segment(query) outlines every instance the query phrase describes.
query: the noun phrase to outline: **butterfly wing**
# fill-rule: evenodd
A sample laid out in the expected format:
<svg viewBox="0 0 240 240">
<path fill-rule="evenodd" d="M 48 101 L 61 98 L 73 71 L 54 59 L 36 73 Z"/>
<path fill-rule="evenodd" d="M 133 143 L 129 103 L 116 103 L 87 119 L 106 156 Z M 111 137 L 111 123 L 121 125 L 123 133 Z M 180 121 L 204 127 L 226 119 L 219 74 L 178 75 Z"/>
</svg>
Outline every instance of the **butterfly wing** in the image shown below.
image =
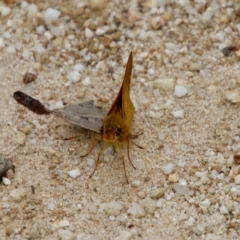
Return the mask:
<svg viewBox="0 0 240 240">
<path fill-rule="evenodd" d="M 123 81 L 121 88 L 108 113 L 106 118 L 104 120 L 104 126 L 108 127 L 108 125 L 116 125 L 116 127 L 121 127 L 123 135 L 127 136 L 130 131 L 130 129 L 133 117 L 134 111 L 134 107 L 132 102 L 130 98 L 130 83 L 131 79 L 132 67 L 133 64 L 132 51 L 129 56 L 127 64 Z"/>
</svg>

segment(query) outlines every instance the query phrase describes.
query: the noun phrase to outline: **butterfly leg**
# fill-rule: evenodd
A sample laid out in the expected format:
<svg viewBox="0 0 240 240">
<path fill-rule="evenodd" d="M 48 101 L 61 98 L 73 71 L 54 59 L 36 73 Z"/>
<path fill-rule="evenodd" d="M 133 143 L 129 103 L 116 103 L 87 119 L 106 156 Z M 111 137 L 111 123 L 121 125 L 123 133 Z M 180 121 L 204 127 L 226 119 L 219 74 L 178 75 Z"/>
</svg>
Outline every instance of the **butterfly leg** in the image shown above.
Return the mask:
<svg viewBox="0 0 240 240">
<path fill-rule="evenodd" d="M 128 185 L 129 183 L 128 178 L 126 172 L 126 168 L 124 158 L 122 151 L 121 146 L 117 145 L 116 148 L 120 155 L 122 159 L 122 163 L 124 168 L 125 177 L 127 182 Z"/>
<path fill-rule="evenodd" d="M 136 168 L 133 164 L 130 157 L 130 150 L 129 152 L 130 144 L 129 145 L 130 141 L 128 139 L 127 144 L 127 149 L 128 157 L 129 161 L 134 169 L 136 169 Z"/>
<path fill-rule="evenodd" d="M 81 157 L 85 157 L 90 154 L 93 149 L 95 145 L 95 134 L 93 134 L 92 137 L 92 145 L 90 149 L 86 154 L 82 155 L 81 156 Z"/>
<path fill-rule="evenodd" d="M 90 176 L 89 178 L 91 178 L 94 174 L 97 168 L 97 164 L 98 165 L 100 161 L 100 157 L 105 150 L 110 146 L 108 145 L 107 145 L 99 152 L 97 160 L 95 164 L 94 170 Z"/>
</svg>

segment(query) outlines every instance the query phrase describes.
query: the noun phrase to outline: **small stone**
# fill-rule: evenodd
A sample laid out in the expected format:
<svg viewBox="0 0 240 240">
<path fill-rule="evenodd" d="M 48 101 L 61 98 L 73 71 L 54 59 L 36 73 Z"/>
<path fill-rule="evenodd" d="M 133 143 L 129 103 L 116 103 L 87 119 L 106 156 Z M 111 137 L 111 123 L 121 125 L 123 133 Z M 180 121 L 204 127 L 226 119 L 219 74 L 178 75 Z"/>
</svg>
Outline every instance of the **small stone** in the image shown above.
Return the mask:
<svg viewBox="0 0 240 240">
<path fill-rule="evenodd" d="M 198 63 L 192 63 L 191 65 L 190 63 L 189 70 L 193 72 L 198 72 L 202 69 L 202 65 Z"/>
<path fill-rule="evenodd" d="M 235 175 L 234 180 L 236 184 L 240 184 L 240 174 L 236 175 L 236 177 Z"/>
<path fill-rule="evenodd" d="M 40 235 L 40 229 L 38 224 L 36 223 L 34 224 L 33 225 L 30 229 L 29 234 L 32 239 L 38 239 Z"/>
<path fill-rule="evenodd" d="M 50 23 L 52 23 L 52 22 L 57 20 L 59 17 L 61 13 L 61 12 L 53 8 L 48 8 L 47 10 L 43 12 L 43 20 L 44 18 L 45 22 Z"/>
<path fill-rule="evenodd" d="M 91 80 L 90 77 L 86 77 L 82 82 L 82 84 L 86 86 L 91 84 Z"/>
<path fill-rule="evenodd" d="M 29 72 L 26 72 L 23 77 L 23 80 L 22 80 L 24 84 L 28 84 L 32 82 L 36 79 L 37 75 L 33 73 Z"/>
<path fill-rule="evenodd" d="M 165 21 L 162 17 L 158 16 L 154 17 L 153 17 L 151 21 L 151 24 L 152 28 L 156 30 L 161 28 L 165 25 Z"/>
<path fill-rule="evenodd" d="M 112 200 L 114 201 L 112 201 L 108 203 L 102 204 L 102 207 L 110 217 L 110 215 L 114 216 L 118 216 L 123 207 L 122 204 L 119 203 L 119 202 Z"/>
<path fill-rule="evenodd" d="M 197 226 L 193 228 L 194 233 L 199 236 L 205 233 L 206 228 L 206 224 L 204 223 L 200 224 L 197 224 Z"/>
<path fill-rule="evenodd" d="M 8 173 L 10 169 L 11 170 L 14 172 L 14 168 L 15 168 L 13 164 L 11 159 L 7 158 L 4 158 L 0 153 L 0 179 L 4 177 L 10 178 Z"/>
<path fill-rule="evenodd" d="M 138 218 L 141 218 L 146 216 L 146 212 L 145 211 L 140 205 L 135 202 L 133 202 L 131 208 L 129 208 L 127 212 L 132 215 Z"/>
<path fill-rule="evenodd" d="M 91 8 L 95 10 L 98 10 L 104 8 L 106 6 L 107 2 L 106 0 L 90 0 L 89 3 Z"/>
<path fill-rule="evenodd" d="M 225 207 L 227 206 L 222 205 L 220 208 L 220 213 L 224 215 L 227 215 L 229 213 L 227 208 Z"/>
<path fill-rule="evenodd" d="M 73 178 L 78 178 L 76 177 L 80 176 L 80 170 L 78 169 L 73 169 L 75 170 L 68 171 L 69 176 Z"/>
<path fill-rule="evenodd" d="M 59 229 L 58 231 L 58 235 L 61 240 L 72 240 L 76 239 L 76 237 L 70 230 L 66 229 Z"/>
<path fill-rule="evenodd" d="M 77 71 L 73 71 L 69 73 L 67 77 L 70 82 L 74 82 L 74 83 L 79 81 L 81 76 L 79 72 Z"/>
<path fill-rule="evenodd" d="M 174 188 L 177 194 L 178 193 L 180 195 L 185 195 L 189 193 L 189 188 L 187 186 L 179 184 L 175 184 L 174 187 Z"/>
<path fill-rule="evenodd" d="M 105 31 L 101 28 L 97 28 L 96 30 L 96 34 L 97 36 L 101 36 L 105 34 Z"/>
<path fill-rule="evenodd" d="M 164 78 L 166 79 L 158 79 L 153 82 L 153 86 L 156 88 L 169 92 L 174 90 L 174 79 L 168 78 Z"/>
<path fill-rule="evenodd" d="M 174 91 L 174 95 L 178 97 L 182 97 L 186 95 L 187 94 L 187 90 L 185 86 L 180 85 L 176 85 Z"/>
<path fill-rule="evenodd" d="M 84 65 L 80 63 L 79 63 L 75 65 L 73 69 L 76 71 L 80 72 L 84 69 Z"/>
<path fill-rule="evenodd" d="M 211 201 L 208 199 L 204 199 L 206 200 L 202 201 L 201 206 L 205 207 L 209 207 L 211 205 Z"/>
<path fill-rule="evenodd" d="M 169 175 L 172 171 L 173 173 L 174 168 L 175 170 L 175 165 L 173 164 L 166 164 L 168 165 L 164 165 L 162 168 L 163 173 L 166 175 Z"/>
<path fill-rule="evenodd" d="M 16 52 L 16 48 L 14 46 L 10 46 L 7 48 L 7 52 L 11 54 L 15 54 Z"/>
<path fill-rule="evenodd" d="M 0 16 L 3 17 L 8 16 L 10 14 L 11 10 L 10 8 L 3 5 L 0 5 Z"/>
<path fill-rule="evenodd" d="M 141 20 L 142 16 L 142 14 L 138 11 L 133 9 L 129 9 L 128 14 L 128 18 L 129 22 L 136 22 L 140 20 Z"/>
<path fill-rule="evenodd" d="M 3 48 L 5 46 L 5 42 L 4 42 L 3 38 L 0 37 L 0 48 Z"/>
<path fill-rule="evenodd" d="M 88 38 L 92 38 L 93 37 L 93 33 L 89 28 L 85 28 L 85 37 Z"/>
<path fill-rule="evenodd" d="M 5 177 L 2 177 L 2 180 L 5 185 L 10 185 L 11 184 L 11 180 Z"/>
<path fill-rule="evenodd" d="M 70 224 L 68 220 L 66 219 L 62 219 L 64 220 L 60 220 L 59 223 L 59 227 L 63 228 L 64 227 L 68 227 Z"/>
<path fill-rule="evenodd" d="M 156 200 L 164 196 L 165 190 L 165 188 L 159 188 L 151 190 L 150 195 L 151 198 L 155 200 Z"/>
<path fill-rule="evenodd" d="M 50 202 L 47 206 L 48 210 L 52 210 L 51 211 L 55 209 L 55 204 L 51 202 L 51 204 Z"/>
<path fill-rule="evenodd" d="M 129 240 L 133 237 L 132 236 L 131 232 L 125 230 L 121 230 L 118 236 L 119 237 L 114 238 L 114 240 Z"/>
<path fill-rule="evenodd" d="M 91 167 L 95 165 L 95 160 L 92 158 L 86 158 L 86 159 L 88 166 L 90 166 Z"/>
<path fill-rule="evenodd" d="M 173 173 L 175 174 L 170 174 L 168 177 L 168 181 L 172 183 L 176 183 L 177 182 L 179 178 L 177 174 Z"/>
<path fill-rule="evenodd" d="M 25 134 L 21 132 L 17 133 L 14 137 L 14 140 L 17 144 L 22 145 L 25 143 L 27 137 L 26 134 Z"/>
<path fill-rule="evenodd" d="M 184 110 L 176 110 L 178 111 L 173 111 L 172 114 L 175 118 L 184 118 Z"/>
<path fill-rule="evenodd" d="M 155 201 L 154 201 L 149 197 L 146 198 L 141 201 L 141 205 L 146 212 L 150 214 L 154 214 L 155 211 L 157 207 Z"/>
<path fill-rule="evenodd" d="M 27 192 L 25 188 L 19 187 L 21 188 L 14 189 L 10 192 L 10 196 L 12 197 L 14 201 L 18 201 L 22 200 L 23 196 L 24 198 Z"/>
<path fill-rule="evenodd" d="M 225 35 L 226 35 L 224 31 L 219 31 L 216 35 L 215 37 L 217 37 L 215 38 L 221 42 L 223 42 L 225 39 Z"/>
<path fill-rule="evenodd" d="M 233 103 L 237 103 L 240 102 L 240 95 L 238 89 L 234 89 L 229 91 L 228 91 L 225 96 L 226 99 Z"/>
<path fill-rule="evenodd" d="M 36 61 L 39 62 L 43 62 L 47 57 L 47 52 L 45 48 L 41 45 L 37 45 L 34 50 L 34 56 Z"/>
</svg>

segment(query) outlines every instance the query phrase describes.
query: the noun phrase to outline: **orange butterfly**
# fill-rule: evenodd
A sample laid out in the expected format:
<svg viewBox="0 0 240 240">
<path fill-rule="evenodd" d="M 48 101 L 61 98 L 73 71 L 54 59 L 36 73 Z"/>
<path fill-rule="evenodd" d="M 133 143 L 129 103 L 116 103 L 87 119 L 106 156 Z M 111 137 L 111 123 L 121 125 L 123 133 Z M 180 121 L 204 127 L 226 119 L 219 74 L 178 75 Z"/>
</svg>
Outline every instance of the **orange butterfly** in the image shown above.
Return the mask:
<svg viewBox="0 0 240 240">
<path fill-rule="evenodd" d="M 130 158 L 129 153 L 129 146 L 130 142 L 137 146 L 137 147 L 142 148 L 142 147 L 132 142 L 131 140 L 135 136 L 130 134 L 131 128 L 134 112 L 134 107 L 132 102 L 130 98 L 130 84 L 132 69 L 133 62 L 132 51 L 129 56 L 124 77 L 122 85 L 118 94 L 109 111 L 107 115 L 103 120 L 103 124 L 100 131 L 101 135 L 100 139 L 104 141 L 104 145 L 103 149 L 99 152 L 96 164 L 93 172 L 90 177 L 93 175 L 96 170 L 98 164 L 100 160 L 100 157 L 103 153 L 108 147 L 113 145 L 117 150 L 121 156 L 127 182 L 128 182 L 128 177 L 127 179 L 124 157 L 122 151 L 122 147 L 123 143 L 127 143 L 128 154 L 128 158 L 130 162 L 134 169 L 135 168 Z M 87 154 L 83 155 L 83 157 L 88 155 L 92 150 L 95 144 L 95 138 L 93 135 L 93 143 L 91 148 Z"/>
</svg>

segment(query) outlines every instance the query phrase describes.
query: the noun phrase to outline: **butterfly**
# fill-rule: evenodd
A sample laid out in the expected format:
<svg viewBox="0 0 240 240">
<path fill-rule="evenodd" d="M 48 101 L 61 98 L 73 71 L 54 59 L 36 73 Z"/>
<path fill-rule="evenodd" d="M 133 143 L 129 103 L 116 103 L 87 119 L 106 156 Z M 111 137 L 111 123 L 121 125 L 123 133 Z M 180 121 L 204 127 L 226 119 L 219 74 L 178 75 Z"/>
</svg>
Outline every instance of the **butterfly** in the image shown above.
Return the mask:
<svg viewBox="0 0 240 240">
<path fill-rule="evenodd" d="M 116 150 L 117 150 L 121 157 L 126 179 L 128 183 L 124 158 L 122 150 L 123 144 L 126 143 L 128 152 L 128 158 L 130 162 L 134 169 L 135 168 L 130 158 L 129 151 L 130 143 L 132 143 L 138 147 L 143 148 L 132 141 L 132 139 L 136 136 L 131 134 L 131 127 L 133 119 L 134 113 L 134 107 L 132 102 L 130 98 L 130 86 L 132 70 L 133 62 L 133 57 L 131 52 L 128 58 L 127 64 L 123 81 L 119 92 L 111 107 L 103 121 L 102 127 L 100 129 L 100 138 L 96 137 L 104 142 L 104 146 L 98 155 L 94 170 L 90 177 L 92 177 L 95 172 L 100 161 L 100 157 L 107 148 L 111 146 L 114 146 Z M 83 157 L 88 155 L 93 149 L 95 144 L 94 137 L 93 138 L 93 143 L 90 149 Z"/>
</svg>

